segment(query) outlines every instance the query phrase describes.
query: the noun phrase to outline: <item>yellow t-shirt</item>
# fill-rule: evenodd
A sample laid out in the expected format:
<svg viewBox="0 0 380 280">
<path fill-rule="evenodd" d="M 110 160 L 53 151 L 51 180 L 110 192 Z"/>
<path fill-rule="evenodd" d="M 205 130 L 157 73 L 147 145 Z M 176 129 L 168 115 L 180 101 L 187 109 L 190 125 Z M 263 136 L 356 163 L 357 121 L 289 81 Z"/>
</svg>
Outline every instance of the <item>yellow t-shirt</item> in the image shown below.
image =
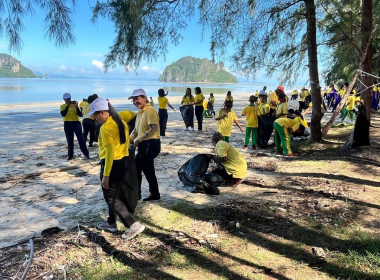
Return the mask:
<svg viewBox="0 0 380 280">
<path fill-rule="evenodd" d="M 310 95 L 311 94 L 310 91 L 306 90 L 304 92 L 305 97 Z"/>
<path fill-rule="evenodd" d="M 288 128 L 292 128 L 294 132 L 295 131 L 299 128 L 299 123 L 293 120 L 294 119 L 284 118 L 279 118 L 274 122 L 276 123 L 280 125 L 280 126 L 284 126 Z"/>
<path fill-rule="evenodd" d="M 269 98 L 268 103 L 271 109 L 275 109 L 277 106 L 279 102 L 276 92 L 272 92 Z M 276 104 L 277 105 L 272 105 L 271 103 L 273 100 Z"/>
<path fill-rule="evenodd" d="M 204 110 L 207 110 L 208 104 L 208 102 L 205 98 L 203 101 L 203 106 Z"/>
<path fill-rule="evenodd" d="M 346 91 L 346 89 L 343 89 L 339 91 L 339 93 L 341 97 L 342 99 Z"/>
<path fill-rule="evenodd" d="M 210 97 L 209 99 L 209 103 L 210 102 L 213 107 L 214 105 L 215 98 L 214 97 Z"/>
<path fill-rule="evenodd" d="M 167 103 L 169 103 L 168 99 L 165 97 L 158 97 L 159 109 L 167 109 Z"/>
<path fill-rule="evenodd" d="M 294 91 L 293 90 L 292 95 L 297 95 L 297 93 L 298 92 Z"/>
<path fill-rule="evenodd" d="M 373 91 L 376 91 L 374 92 L 378 91 L 378 87 L 376 86 L 374 86 L 373 89 Z"/>
<path fill-rule="evenodd" d="M 354 108 L 355 103 L 355 99 L 354 95 L 351 95 L 348 98 L 347 102 L 346 100 L 346 110 L 353 110 Z"/>
<path fill-rule="evenodd" d="M 79 121 L 79 119 L 76 108 L 75 107 L 73 104 L 68 105 L 70 106 L 65 117 L 63 117 L 63 121 Z M 60 111 L 64 111 L 66 109 L 67 105 L 68 104 L 62 104 L 60 107 Z"/>
<path fill-rule="evenodd" d="M 305 96 L 305 91 L 301 91 L 300 95 L 299 96 L 299 102 L 304 102 L 305 100 L 306 94 Z"/>
<path fill-rule="evenodd" d="M 260 110 L 260 115 L 268 115 L 270 112 L 270 107 L 268 103 L 265 103 L 261 105 Z"/>
<path fill-rule="evenodd" d="M 234 111 L 234 110 L 231 109 L 231 111 L 227 113 L 227 117 L 220 120 L 218 120 L 218 132 L 219 132 L 224 136 L 230 136 L 232 131 L 233 124 L 237 119 L 237 117 Z M 221 108 L 218 112 L 216 116 L 216 118 L 218 118 L 224 115 L 226 112 L 224 108 Z"/>
<path fill-rule="evenodd" d="M 94 120 L 94 117 L 92 115 L 88 117 L 84 117 L 91 111 L 91 105 L 92 104 L 86 103 L 83 108 L 82 111 L 83 117 L 86 118 Z"/>
<path fill-rule="evenodd" d="M 233 98 L 232 95 L 230 96 L 226 96 L 225 101 L 228 101 L 233 102 Z"/>
<path fill-rule="evenodd" d="M 301 119 L 301 117 L 297 117 L 293 119 L 295 120 L 294 121 L 298 123 L 303 125 L 305 128 L 308 127 L 307 123 L 305 119 Z"/>
<path fill-rule="evenodd" d="M 125 122 L 123 122 L 125 130 L 126 138 L 126 142 L 120 145 L 120 138 L 119 129 L 116 123 L 111 116 L 107 120 L 105 124 L 102 125 L 100 129 L 99 140 L 99 159 L 105 159 L 104 176 L 109 176 L 112 168 L 112 164 L 113 160 L 119 160 L 129 155 L 128 149 L 130 144 L 129 131 L 128 127 Z"/>
<path fill-rule="evenodd" d="M 140 110 L 137 114 L 135 126 L 135 129 L 139 138 L 143 136 L 150 128 L 149 125 L 151 124 L 155 124 L 159 125 L 159 118 L 158 114 L 154 108 L 149 104 L 147 104 L 147 105 L 144 109 Z M 144 139 L 145 140 L 155 139 L 159 139 L 159 126 L 157 130 L 153 135 L 152 135 Z"/>
<path fill-rule="evenodd" d="M 80 108 L 84 108 L 85 105 L 88 104 L 86 101 L 82 101 L 79 105 L 78 107 Z"/>
<path fill-rule="evenodd" d="M 192 102 L 195 102 L 195 100 L 194 96 L 191 96 L 191 98 L 188 96 L 185 97 L 185 95 L 182 99 L 182 103 L 183 101 L 185 105 L 189 105 L 191 101 Z"/>
<path fill-rule="evenodd" d="M 195 100 L 194 102 L 204 101 L 203 100 L 205 99 L 202 93 L 200 93 L 195 96 Z M 198 104 L 195 104 L 195 106 L 203 106 L 203 102 L 202 102 Z"/>
<path fill-rule="evenodd" d="M 257 97 L 259 96 L 259 92 L 257 90 L 255 93 L 256 98 Z"/>
<path fill-rule="evenodd" d="M 313 103 L 311 102 L 309 102 L 309 107 L 312 107 L 313 105 Z M 321 108 L 323 108 L 323 104 L 321 104 Z M 322 100 L 322 102 L 323 102 L 323 101 Z"/>
<path fill-rule="evenodd" d="M 131 111 L 129 111 L 125 110 L 127 111 L 122 111 L 118 113 L 118 114 L 123 121 L 127 124 L 136 116 L 136 113 Z"/>
<path fill-rule="evenodd" d="M 257 114 L 258 110 L 258 107 L 254 105 L 249 105 L 243 109 L 242 114 L 244 116 L 246 116 L 246 127 L 251 127 L 255 128 L 258 127 L 258 118 Z"/>
<path fill-rule="evenodd" d="M 276 108 L 276 117 L 279 118 L 287 118 L 287 107 L 287 103 L 285 102 L 280 102 Z M 280 114 L 282 113 L 286 114 L 286 115 L 278 116 Z"/>
<path fill-rule="evenodd" d="M 216 155 L 220 156 L 221 157 L 227 157 L 227 161 L 223 162 L 222 163 L 222 164 L 225 168 L 227 173 L 231 175 L 232 173 L 233 178 L 237 178 L 242 179 L 245 177 L 247 170 L 247 164 L 245 160 L 238 150 L 230 144 L 225 142 L 226 141 L 220 141 L 216 144 L 215 151 Z"/>
<path fill-rule="evenodd" d="M 285 99 L 287 103 L 289 100 L 289 98 L 286 94 Z"/>
</svg>

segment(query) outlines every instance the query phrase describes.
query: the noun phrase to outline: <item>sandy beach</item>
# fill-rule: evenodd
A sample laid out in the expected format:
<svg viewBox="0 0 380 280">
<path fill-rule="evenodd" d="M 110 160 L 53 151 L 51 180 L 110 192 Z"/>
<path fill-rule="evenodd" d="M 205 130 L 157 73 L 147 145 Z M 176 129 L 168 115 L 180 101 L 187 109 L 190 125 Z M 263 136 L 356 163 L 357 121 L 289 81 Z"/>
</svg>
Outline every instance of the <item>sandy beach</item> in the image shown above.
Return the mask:
<svg viewBox="0 0 380 280">
<path fill-rule="evenodd" d="M 44 103 L 6 104 L 0 105 L 0 126 L 2 133 L 0 141 L 0 184 L 1 199 L 0 204 L 3 210 L 0 220 L 0 248 L 16 244 L 33 236 L 38 236 L 42 230 L 54 226 L 68 228 L 75 225 L 77 221 L 85 221 L 95 216 L 106 217 L 106 205 L 103 199 L 98 176 L 99 170 L 97 148 L 90 148 L 91 160 L 84 160 L 75 140 L 75 160 L 66 162 L 67 149 L 62 119 L 58 109 L 61 102 Z M 205 119 L 203 132 L 185 132 L 183 122 L 179 111 L 174 112 L 168 108 L 169 116 L 166 137 L 162 138 L 162 151 L 155 161 L 157 176 L 162 199 L 159 204 L 170 203 L 177 199 L 186 200 L 198 205 L 215 205 L 234 198 L 235 194 L 244 194 L 247 200 L 260 199 L 258 195 L 254 195 L 253 190 L 247 186 L 235 189 L 229 188 L 221 188 L 221 195 L 215 196 L 188 193 L 178 179 L 177 172 L 181 165 L 196 154 L 214 152 L 209 138 L 217 128 L 217 122 L 212 119 Z M 234 109 L 239 118 L 239 122 L 245 127 L 245 118 L 240 116 L 243 108 L 248 105 L 248 97 L 253 93 L 234 94 Z M 241 150 L 244 136 L 235 125 L 230 143 Z M 127 109 L 137 111 L 128 99 L 109 100 L 119 110 Z M 253 155 L 260 153 L 273 153 L 273 149 L 260 151 L 241 151 L 249 164 Z M 168 96 L 170 103 L 176 108 L 180 106 L 181 96 Z M 216 95 L 215 109 L 218 110 L 224 101 L 224 96 Z M 254 176 L 257 180 L 261 177 L 250 169 L 247 174 L 247 178 Z M 143 196 L 148 195 L 147 182 L 143 179 Z M 298 101 L 290 101 L 288 108 L 298 108 Z M 325 121 L 329 118 L 330 112 L 325 117 Z M 157 101 L 154 106 L 158 110 Z M 310 113 L 306 119 L 310 120 Z"/>
</svg>

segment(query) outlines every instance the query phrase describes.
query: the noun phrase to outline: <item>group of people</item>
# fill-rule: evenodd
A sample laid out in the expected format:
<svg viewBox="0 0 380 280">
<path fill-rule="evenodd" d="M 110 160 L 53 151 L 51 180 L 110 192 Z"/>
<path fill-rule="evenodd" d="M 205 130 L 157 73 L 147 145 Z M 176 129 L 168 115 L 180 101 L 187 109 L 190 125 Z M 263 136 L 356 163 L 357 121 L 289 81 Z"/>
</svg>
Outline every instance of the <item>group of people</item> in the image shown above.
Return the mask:
<svg viewBox="0 0 380 280">
<path fill-rule="evenodd" d="M 167 106 L 176 111 L 169 101 L 163 88 L 158 90 L 158 113 L 143 89 L 136 89 L 129 98 L 138 109 L 137 113 L 125 110 L 117 112 L 107 99 L 100 98 L 95 94 L 91 95 L 80 104 L 72 100 L 69 92 L 63 95 L 64 104 L 59 109 L 63 118 L 68 150 L 68 161 L 74 157 L 74 134 L 76 135 L 81 151 L 86 159 L 90 159 L 86 143 L 89 134 L 89 147 L 94 147 L 94 142 L 98 142 L 101 169 L 100 176 L 104 199 L 108 206 L 109 212 L 107 220 L 98 224 L 98 228 L 113 231 L 117 231 L 116 214 L 128 229 L 121 238 L 130 239 L 143 231 L 145 226 L 135 220 L 132 215 L 141 196 L 142 174 L 143 172 L 149 185 L 149 196 L 142 200 L 146 201 L 161 200 L 154 164 L 154 160 L 161 151 L 161 137 L 165 136 L 168 117 Z M 299 98 L 300 106 L 293 114 L 288 112 L 288 99 L 283 86 L 278 86 L 276 90 L 267 94 L 265 87 L 259 92 L 249 97 L 248 104 L 240 114 L 246 118 L 245 131 L 240 124 L 233 108 L 233 98 L 231 92 L 228 92 L 221 108 L 215 113 L 215 99 L 213 93 L 206 101 L 200 87 L 196 87 L 194 97 L 190 88 L 186 88 L 186 94 L 182 97 L 180 110 L 185 124 L 185 131 L 194 130 L 194 114 L 197 120 L 197 131 L 202 131 L 203 118 L 213 115 L 218 124 L 217 132 L 212 135 L 211 141 L 215 146 L 215 153 L 209 156 L 223 167 L 220 173 L 226 181 L 232 181 L 234 186 L 240 184 L 247 172 L 247 165 L 243 157 L 236 148 L 229 143 L 234 123 L 245 136 L 243 148 L 247 149 L 250 142 L 252 149 L 266 148 L 270 137 L 274 130 L 274 142 L 277 152 L 289 156 L 295 156 L 291 148 L 291 137 L 304 135 L 308 126 L 304 116 L 311 107 L 310 92 L 306 89 L 302 89 L 300 94 L 292 92 L 292 100 Z M 328 102 L 328 108 L 335 101 L 334 105 L 343 96 L 346 86 L 342 86 L 342 92 L 337 93 L 332 85 L 328 90 L 321 92 Z M 354 106 L 357 102 L 355 88 L 346 103 L 343 119 L 348 115 L 351 119 Z M 376 88 L 375 101 L 379 99 L 379 94 Z M 80 117 L 84 118 L 81 126 Z"/>
<path fill-rule="evenodd" d="M 104 198 L 108 206 L 108 219 L 96 226 L 100 229 L 107 230 L 113 232 L 117 231 L 116 215 L 128 230 L 120 236 L 127 241 L 143 231 L 145 226 L 134 219 L 133 215 L 138 201 L 141 197 L 142 174 L 143 172 L 149 185 L 149 196 L 142 201 L 151 201 L 161 199 L 154 164 L 154 160 L 159 154 L 161 150 L 160 136 L 164 136 L 168 117 L 167 106 L 175 110 L 170 104 L 163 89 L 158 90 L 158 97 L 159 109 L 158 113 L 151 104 L 144 90 L 137 88 L 129 98 L 139 110 L 137 113 L 126 111 L 117 112 L 107 99 L 100 98 L 95 94 L 90 96 L 80 104 L 76 101 L 71 100 L 71 96 L 68 92 L 63 95 L 64 104 L 59 107 L 64 123 L 64 129 L 68 146 L 68 160 L 72 159 L 74 155 L 74 134 L 76 135 L 81 151 L 86 159 L 90 159 L 85 138 L 90 134 L 89 147 L 92 147 L 94 142 L 98 142 L 100 165 L 100 178 Z M 214 161 L 220 163 L 223 168 L 221 174 L 225 180 L 232 181 L 234 186 L 238 185 L 244 177 L 248 167 L 243 157 L 236 148 L 224 141 L 220 142 L 223 138 L 217 131 L 212 138 L 212 143 L 216 146 L 214 155 L 210 155 Z M 195 112 L 198 122 L 198 130 L 202 130 L 203 99 L 200 88 L 195 88 L 197 96 L 193 98 L 189 95 L 189 102 L 196 106 Z M 82 116 L 83 134 L 80 121 Z M 213 99 L 209 100 L 213 103 Z"/>
</svg>

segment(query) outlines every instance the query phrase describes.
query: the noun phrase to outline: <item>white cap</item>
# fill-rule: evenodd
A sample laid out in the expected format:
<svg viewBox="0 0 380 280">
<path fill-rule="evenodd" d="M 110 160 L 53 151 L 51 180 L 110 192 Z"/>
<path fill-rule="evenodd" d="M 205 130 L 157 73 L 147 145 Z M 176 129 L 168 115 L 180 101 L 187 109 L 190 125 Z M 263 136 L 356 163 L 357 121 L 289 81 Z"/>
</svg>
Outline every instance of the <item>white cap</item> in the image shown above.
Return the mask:
<svg viewBox="0 0 380 280">
<path fill-rule="evenodd" d="M 132 99 L 133 97 L 144 96 L 146 97 L 147 96 L 144 90 L 142 89 L 136 89 L 135 91 L 134 89 L 132 96 L 128 97 L 128 99 Z"/>
<path fill-rule="evenodd" d="M 108 101 L 108 100 L 101 98 L 96 98 L 91 104 L 91 109 L 89 113 L 85 116 L 86 118 L 90 116 L 96 112 L 99 111 L 109 110 Z"/>
<path fill-rule="evenodd" d="M 63 99 L 70 99 L 71 98 L 71 94 L 69 93 L 64 93 L 63 95 Z"/>
</svg>

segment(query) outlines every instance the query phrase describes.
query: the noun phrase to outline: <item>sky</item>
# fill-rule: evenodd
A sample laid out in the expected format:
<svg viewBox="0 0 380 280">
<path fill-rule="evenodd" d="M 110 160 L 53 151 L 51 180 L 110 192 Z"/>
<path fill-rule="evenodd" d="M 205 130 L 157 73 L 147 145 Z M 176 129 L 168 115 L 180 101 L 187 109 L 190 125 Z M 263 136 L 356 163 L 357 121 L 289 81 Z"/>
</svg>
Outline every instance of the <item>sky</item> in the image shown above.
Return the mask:
<svg viewBox="0 0 380 280">
<path fill-rule="evenodd" d="M 124 67 L 118 67 L 113 69 L 109 69 L 107 73 L 104 73 L 103 62 L 107 53 L 115 38 L 113 23 L 107 20 L 101 19 L 94 25 L 90 20 L 92 15 L 90 5 L 96 2 L 93 0 L 86 1 L 77 1 L 76 11 L 74 15 L 74 32 L 76 39 L 76 44 L 59 50 L 49 39 L 44 37 L 45 33 L 44 26 L 44 15 L 43 11 L 36 9 L 36 14 L 23 18 L 23 22 L 26 30 L 22 33 L 23 47 L 20 53 L 9 52 L 7 39 L 0 36 L 0 53 L 6 53 L 11 55 L 20 60 L 23 65 L 35 72 L 65 75 L 73 77 L 80 76 L 84 76 L 92 78 L 122 78 L 131 79 L 135 78 L 152 79 L 157 79 L 166 66 L 185 56 L 190 56 L 211 59 L 209 37 L 206 31 L 202 41 L 202 29 L 198 22 L 198 18 L 193 18 L 189 23 L 187 29 L 182 32 L 184 38 L 178 46 L 170 45 L 166 58 L 166 60 L 160 59 L 152 63 L 142 62 L 137 70 L 138 74 L 131 72 L 126 72 Z M 266 82 L 277 82 L 275 78 L 268 79 L 263 73 L 258 73 L 255 82 L 265 83 Z M 230 66 L 229 60 L 224 60 L 226 67 Z"/>
</svg>

